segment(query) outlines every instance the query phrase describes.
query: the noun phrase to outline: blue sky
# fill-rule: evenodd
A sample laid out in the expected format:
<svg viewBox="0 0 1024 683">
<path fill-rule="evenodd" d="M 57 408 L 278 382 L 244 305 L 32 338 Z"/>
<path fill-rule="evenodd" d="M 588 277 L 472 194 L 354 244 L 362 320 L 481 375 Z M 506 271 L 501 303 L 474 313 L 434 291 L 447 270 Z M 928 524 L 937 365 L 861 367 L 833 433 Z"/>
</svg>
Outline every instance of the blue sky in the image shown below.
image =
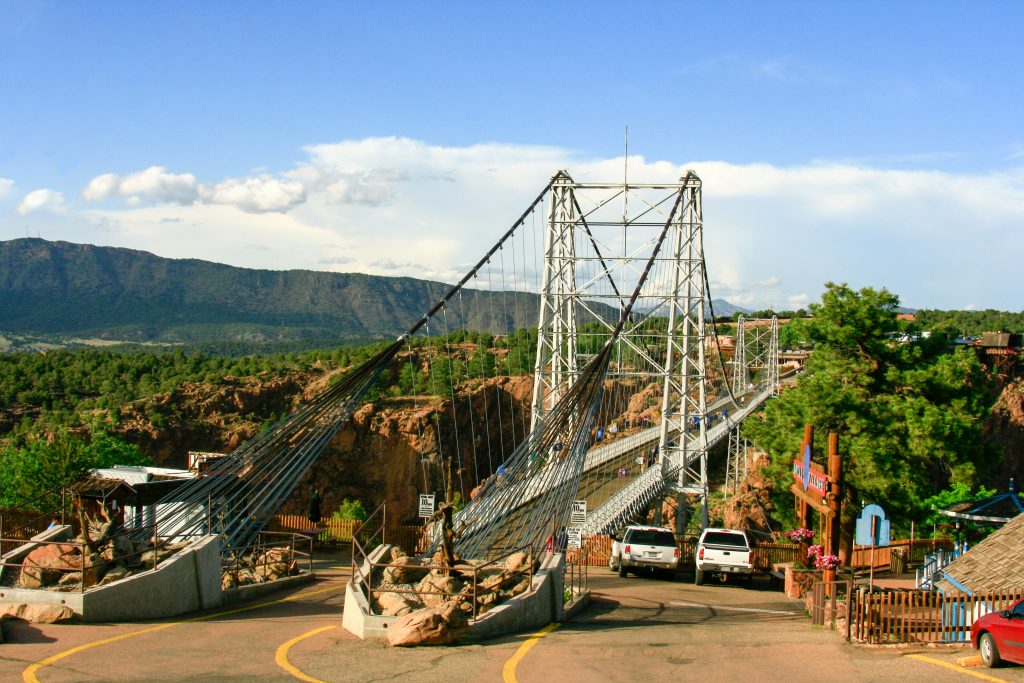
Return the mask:
<svg viewBox="0 0 1024 683">
<path fill-rule="evenodd" d="M 348 270 L 452 279 L 495 239 L 558 167 L 588 179 L 621 163 L 623 127 L 629 124 L 631 165 L 639 176 L 670 180 L 691 166 L 704 177 L 706 242 L 714 292 L 746 305 L 786 307 L 817 299 L 825 279 L 890 288 L 912 307 L 1021 309 L 1020 236 L 1024 221 L 1024 4 L 1007 2 L 805 3 L 365 3 L 53 3 L 0 1 L 0 240 L 26 235 L 144 249 L 164 256 L 204 258 L 249 267 Z M 430 180 L 442 175 L 452 181 L 451 192 L 439 192 Z M 487 171 L 495 183 L 476 182 Z"/>
</svg>

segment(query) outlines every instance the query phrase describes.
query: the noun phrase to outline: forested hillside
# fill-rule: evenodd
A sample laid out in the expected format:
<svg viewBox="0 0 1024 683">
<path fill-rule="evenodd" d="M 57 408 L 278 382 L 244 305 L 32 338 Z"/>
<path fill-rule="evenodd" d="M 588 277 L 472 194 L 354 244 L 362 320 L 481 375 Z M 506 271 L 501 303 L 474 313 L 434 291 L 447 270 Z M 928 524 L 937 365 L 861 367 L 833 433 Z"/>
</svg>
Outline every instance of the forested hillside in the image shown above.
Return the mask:
<svg viewBox="0 0 1024 683">
<path fill-rule="evenodd" d="M 254 270 L 191 259 L 166 259 L 142 251 L 30 239 L 0 242 L 0 352 L 7 346 L 16 348 L 75 345 L 74 338 L 140 343 L 183 344 L 219 355 L 296 351 L 347 343 L 391 338 L 405 331 L 449 290 L 450 284 L 408 278 L 299 270 L 285 271 Z M 492 292 L 466 288 L 437 324 L 443 332 L 461 328 L 502 335 L 537 324 L 538 295 L 523 291 Z M 713 301 L 715 314 L 727 316 L 742 310 L 722 300 Z M 618 311 L 600 302 L 589 302 L 589 308 L 617 321 Z"/>
<path fill-rule="evenodd" d="M 383 277 L 354 273 L 252 270 L 191 259 L 166 259 L 141 251 L 29 239 L 0 242 L 0 332 L 77 336 L 140 342 L 191 343 L 215 340 L 286 342 L 303 339 L 336 342 L 387 338 L 402 333 L 447 291 L 450 285 L 410 278 Z M 465 290 L 459 306 L 448 312 L 449 329 L 464 327 L 498 333 L 537 324 L 537 299 L 535 295 Z"/>
</svg>

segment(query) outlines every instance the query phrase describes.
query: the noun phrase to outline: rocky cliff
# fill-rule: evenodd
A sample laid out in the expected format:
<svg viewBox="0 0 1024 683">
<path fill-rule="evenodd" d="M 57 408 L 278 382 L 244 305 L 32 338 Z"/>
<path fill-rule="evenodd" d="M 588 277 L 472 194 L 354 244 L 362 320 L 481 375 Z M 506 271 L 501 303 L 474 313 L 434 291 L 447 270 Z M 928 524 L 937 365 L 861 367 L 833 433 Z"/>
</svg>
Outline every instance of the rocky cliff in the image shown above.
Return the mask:
<svg viewBox="0 0 1024 683">
<path fill-rule="evenodd" d="M 442 463 L 450 458 L 456 487 L 466 498 L 479 479 L 489 475 L 523 437 L 528 425 L 532 380 L 528 377 L 499 377 L 465 383 L 455 397 L 455 403 L 432 396 L 393 398 L 363 405 L 333 439 L 284 507 L 283 513 L 306 515 L 312 489 L 320 490 L 324 515 L 337 508 L 344 498 L 359 499 L 369 511 L 386 501 L 389 518 L 396 522 L 415 522 L 419 492 L 443 493 Z M 153 458 L 155 466 L 185 468 L 189 451 L 228 452 L 321 391 L 336 373 L 313 370 L 271 377 L 226 378 L 217 384 L 186 383 L 173 392 L 156 395 L 122 408 L 112 430 Z"/>
</svg>

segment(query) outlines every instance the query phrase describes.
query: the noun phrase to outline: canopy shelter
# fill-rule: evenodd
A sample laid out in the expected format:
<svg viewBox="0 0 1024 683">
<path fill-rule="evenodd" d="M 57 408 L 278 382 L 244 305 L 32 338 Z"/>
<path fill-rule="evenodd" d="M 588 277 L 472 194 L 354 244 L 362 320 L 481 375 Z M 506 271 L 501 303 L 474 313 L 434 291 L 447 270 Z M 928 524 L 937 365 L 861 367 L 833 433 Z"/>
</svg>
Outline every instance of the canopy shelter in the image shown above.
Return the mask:
<svg viewBox="0 0 1024 683">
<path fill-rule="evenodd" d="M 1005 524 L 1018 515 L 1024 512 L 1024 502 L 1015 490 L 1014 481 L 1011 477 L 1008 492 L 994 495 L 990 497 L 959 502 L 941 509 L 939 513 L 955 519 L 968 521 L 984 525 L 1001 525 Z"/>
</svg>

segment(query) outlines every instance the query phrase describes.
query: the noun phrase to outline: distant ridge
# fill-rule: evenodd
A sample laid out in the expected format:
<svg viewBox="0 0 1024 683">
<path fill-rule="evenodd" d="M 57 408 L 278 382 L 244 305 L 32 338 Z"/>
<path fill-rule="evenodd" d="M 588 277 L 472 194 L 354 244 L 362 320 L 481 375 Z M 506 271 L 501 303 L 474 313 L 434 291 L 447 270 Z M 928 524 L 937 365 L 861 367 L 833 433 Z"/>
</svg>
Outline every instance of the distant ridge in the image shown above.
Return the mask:
<svg viewBox="0 0 1024 683">
<path fill-rule="evenodd" d="M 412 278 L 297 270 L 281 271 L 246 269 L 194 259 L 166 259 L 144 251 L 28 238 L 0 242 L 0 332 L 119 340 L 133 342 L 188 343 L 235 341 L 273 344 L 301 340 L 363 341 L 400 335 L 450 288 L 448 284 Z M 504 294 L 466 289 L 462 300 L 466 321 L 453 309 L 447 318 L 450 329 L 462 327 L 496 333 L 537 325 L 537 296 L 529 293 Z M 715 313 L 727 315 L 736 308 L 716 299 Z"/>
</svg>

